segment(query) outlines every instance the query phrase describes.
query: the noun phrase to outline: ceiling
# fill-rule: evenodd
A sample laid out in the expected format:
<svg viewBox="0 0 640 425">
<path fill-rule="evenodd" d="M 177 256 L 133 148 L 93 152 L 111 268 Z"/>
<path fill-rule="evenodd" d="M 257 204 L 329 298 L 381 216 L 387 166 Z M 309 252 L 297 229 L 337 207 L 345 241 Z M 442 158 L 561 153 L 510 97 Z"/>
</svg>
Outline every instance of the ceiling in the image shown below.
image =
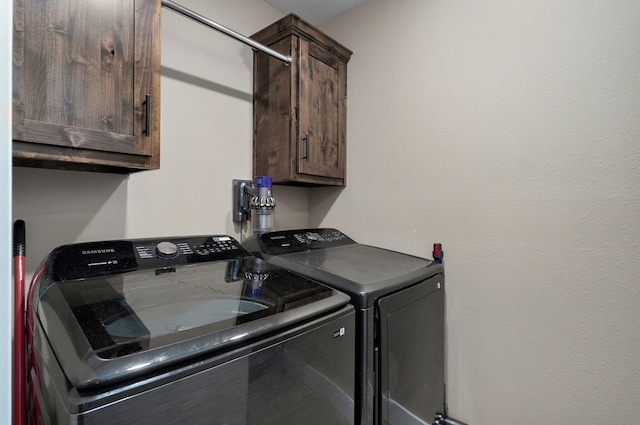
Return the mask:
<svg viewBox="0 0 640 425">
<path fill-rule="evenodd" d="M 286 14 L 293 13 L 297 15 L 304 20 L 313 25 L 320 25 L 330 19 L 356 7 L 366 2 L 368 0 L 266 0 L 264 1 Z"/>
</svg>

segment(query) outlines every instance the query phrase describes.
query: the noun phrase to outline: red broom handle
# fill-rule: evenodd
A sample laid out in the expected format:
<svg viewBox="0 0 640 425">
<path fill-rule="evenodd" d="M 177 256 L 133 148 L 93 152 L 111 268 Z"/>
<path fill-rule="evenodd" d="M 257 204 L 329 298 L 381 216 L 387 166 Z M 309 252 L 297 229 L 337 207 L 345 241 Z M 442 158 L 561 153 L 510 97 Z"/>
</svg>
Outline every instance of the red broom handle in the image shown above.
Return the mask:
<svg viewBox="0 0 640 425">
<path fill-rule="evenodd" d="M 26 242 L 25 223 L 21 220 L 17 220 L 14 224 L 14 279 L 15 283 L 14 298 L 14 365 L 13 369 L 14 395 L 13 421 L 14 425 L 26 425 L 26 397 L 25 338 L 25 261 L 26 255 L 25 248 Z"/>
</svg>

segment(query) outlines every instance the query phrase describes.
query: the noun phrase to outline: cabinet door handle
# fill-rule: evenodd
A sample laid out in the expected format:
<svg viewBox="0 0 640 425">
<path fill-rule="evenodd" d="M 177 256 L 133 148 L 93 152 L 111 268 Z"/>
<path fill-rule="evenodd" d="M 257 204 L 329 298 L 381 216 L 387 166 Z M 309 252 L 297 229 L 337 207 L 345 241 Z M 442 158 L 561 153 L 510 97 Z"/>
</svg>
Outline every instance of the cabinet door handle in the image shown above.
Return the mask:
<svg viewBox="0 0 640 425">
<path fill-rule="evenodd" d="M 303 157 L 304 160 L 308 161 L 309 159 L 309 137 L 308 133 L 304 136 L 303 140 L 305 143 L 305 153 Z"/>
<path fill-rule="evenodd" d="M 151 134 L 151 100 L 150 102 L 151 97 L 148 93 L 145 98 L 144 105 L 145 103 L 145 128 L 144 132 L 145 136 L 149 137 Z"/>
</svg>

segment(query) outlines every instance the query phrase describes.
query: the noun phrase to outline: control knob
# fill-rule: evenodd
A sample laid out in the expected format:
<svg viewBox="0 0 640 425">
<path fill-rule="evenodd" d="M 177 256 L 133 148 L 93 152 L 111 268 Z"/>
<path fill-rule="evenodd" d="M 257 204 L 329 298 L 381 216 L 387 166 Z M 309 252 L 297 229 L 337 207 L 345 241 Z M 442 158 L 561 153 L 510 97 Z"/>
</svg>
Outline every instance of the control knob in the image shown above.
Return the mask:
<svg viewBox="0 0 640 425">
<path fill-rule="evenodd" d="M 320 236 L 318 233 L 314 232 L 306 232 L 305 235 L 305 237 L 307 240 L 312 242 L 320 240 Z"/>
<path fill-rule="evenodd" d="M 164 259 L 170 259 L 174 258 L 178 256 L 178 246 L 172 242 L 164 241 L 157 244 L 155 250 L 157 257 Z"/>
</svg>

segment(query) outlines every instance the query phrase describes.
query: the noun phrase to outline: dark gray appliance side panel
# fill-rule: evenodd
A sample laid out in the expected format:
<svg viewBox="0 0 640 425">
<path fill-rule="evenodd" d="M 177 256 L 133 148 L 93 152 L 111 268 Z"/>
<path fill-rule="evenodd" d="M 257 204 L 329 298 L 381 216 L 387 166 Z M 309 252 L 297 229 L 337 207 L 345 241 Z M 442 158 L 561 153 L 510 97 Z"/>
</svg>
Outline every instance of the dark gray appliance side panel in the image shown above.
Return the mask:
<svg viewBox="0 0 640 425">
<path fill-rule="evenodd" d="M 356 402 L 355 409 L 357 425 L 372 425 L 374 420 L 373 416 L 374 408 L 374 395 L 376 384 L 374 373 L 374 338 L 375 334 L 374 325 L 374 307 L 367 309 L 356 310 L 356 321 L 358 332 L 356 343 Z"/>
<path fill-rule="evenodd" d="M 33 329 L 32 339 L 27 348 L 28 367 L 27 372 L 27 390 L 28 394 L 27 405 L 27 423 L 47 425 L 68 423 L 69 417 L 67 410 L 63 407 L 66 403 L 62 400 L 72 389 L 60 367 L 45 334 L 40 326 L 33 326 L 32 318 L 28 323 L 28 327 Z M 32 364 L 38 359 L 35 366 Z"/>
<path fill-rule="evenodd" d="M 68 423 L 82 425 L 160 425 L 245 425 L 282 424 L 354 425 L 354 403 L 355 311 L 345 309 L 342 313 L 316 327 L 310 327 L 282 342 L 233 359 L 225 363 L 173 381 L 80 415 L 73 415 Z"/>
<path fill-rule="evenodd" d="M 379 299 L 377 306 L 380 319 L 379 363 L 381 370 L 379 379 L 380 385 L 380 425 L 407 425 L 431 423 L 436 413 L 442 410 L 444 402 L 444 275 L 438 275 L 386 297 Z"/>
</svg>

